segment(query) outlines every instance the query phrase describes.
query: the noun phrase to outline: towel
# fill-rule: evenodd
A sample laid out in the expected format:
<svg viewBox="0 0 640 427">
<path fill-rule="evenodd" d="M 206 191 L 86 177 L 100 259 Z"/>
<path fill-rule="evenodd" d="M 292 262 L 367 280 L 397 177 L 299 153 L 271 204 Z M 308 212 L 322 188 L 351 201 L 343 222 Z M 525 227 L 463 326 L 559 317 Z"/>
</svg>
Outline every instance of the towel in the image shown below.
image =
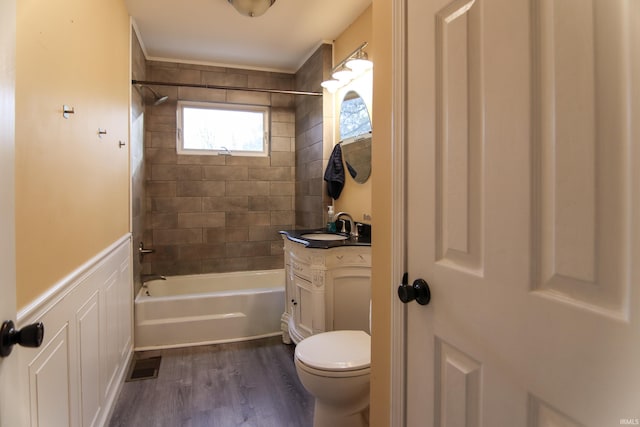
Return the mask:
<svg viewBox="0 0 640 427">
<path fill-rule="evenodd" d="M 329 196 L 334 199 L 338 199 L 343 188 L 344 187 L 345 177 L 344 169 L 342 161 L 342 153 L 340 144 L 335 145 L 328 162 L 324 175 L 324 180 L 327 181 L 327 191 Z"/>
<path fill-rule="evenodd" d="M 351 177 L 355 179 L 357 176 L 357 171 L 351 166 L 349 162 L 345 160 L 345 163 Z"/>
</svg>

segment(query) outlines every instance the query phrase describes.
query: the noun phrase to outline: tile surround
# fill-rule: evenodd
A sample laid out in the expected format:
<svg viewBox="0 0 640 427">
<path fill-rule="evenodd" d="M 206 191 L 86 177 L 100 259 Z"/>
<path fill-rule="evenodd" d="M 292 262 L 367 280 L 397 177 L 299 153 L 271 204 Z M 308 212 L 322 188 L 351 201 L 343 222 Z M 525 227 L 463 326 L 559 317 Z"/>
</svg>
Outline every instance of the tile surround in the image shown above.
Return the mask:
<svg viewBox="0 0 640 427">
<path fill-rule="evenodd" d="M 327 147 L 333 145 L 332 133 L 324 131 L 324 122 L 333 122 L 333 100 L 331 95 L 321 97 L 296 97 L 295 138 L 296 145 L 295 190 L 295 220 L 296 228 L 316 228 L 324 226 L 324 211 L 331 202 L 326 192 L 323 178 Z M 332 66 L 332 45 L 324 44 L 315 52 L 296 74 L 296 90 L 309 91 L 317 90 Z"/>
<path fill-rule="evenodd" d="M 146 106 L 145 156 L 147 173 L 146 190 L 146 237 L 150 240 L 144 244 L 155 249 L 156 253 L 147 257 L 148 265 L 144 267 L 150 272 L 168 275 L 282 268 L 284 262 L 279 228 L 293 228 L 295 189 L 295 112 L 293 96 L 244 91 L 190 88 L 158 87 L 157 92 L 170 95 L 169 101 L 159 106 Z M 178 98 L 191 100 L 271 105 L 271 123 L 272 140 L 270 157 L 214 156 L 177 155 L 176 150 L 176 103 Z M 148 61 L 146 72 L 148 80 L 198 84 L 203 83 L 247 87 L 294 88 L 294 75 L 172 63 Z"/>
<path fill-rule="evenodd" d="M 134 238 L 155 250 L 139 268 L 140 272 L 170 275 L 281 268 L 284 262 L 279 229 L 320 227 L 323 223 L 323 207 L 327 202 L 322 177 L 323 159 L 326 155 L 326 120 L 334 120 L 326 115 L 326 102 L 319 98 L 232 90 L 158 86 L 152 88 L 169 97 L 169 101 L 158 106 L 142 105 L 144 93 L 138 96 L 144 123 L 144 139 L 131 142 L 144 145 L 144 159 L 133 188 Z M 176 103 L 178 99 L 219 102 L 271 105 L 271 152 L 269 157 L 213 156 L 177 155 L 176 150 Z M 331 65 L 331 45 L 322 45 L 295 75 L 289 74 L 144 60 L 142 52 L 134 39 L 134 63 L 146 64 L 146 68 L 135 68 L 133 79 L 195 84 L 214 84 L 240 87 L 306 90 L 319 90 L 319 83 Z"/>
</svg>

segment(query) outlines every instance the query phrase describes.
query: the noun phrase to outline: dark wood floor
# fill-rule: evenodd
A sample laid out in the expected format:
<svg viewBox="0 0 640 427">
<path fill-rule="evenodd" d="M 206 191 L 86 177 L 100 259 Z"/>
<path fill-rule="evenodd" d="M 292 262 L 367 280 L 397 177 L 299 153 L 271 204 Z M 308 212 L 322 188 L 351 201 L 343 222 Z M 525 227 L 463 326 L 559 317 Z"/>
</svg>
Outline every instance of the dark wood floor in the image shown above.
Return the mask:
<svg viewBox="0 0 640 427">
<path fill-rule="evenodd" d="M 280 337 L 262 339 L 242 342 L 135 353 L 135 357 L 143 358 L 161 355 L 162 361 L 157 378 L 124 383 L 109 424 L 112 427 L 120 426 L 197 427 L 229 427 L 233 426 L 254 427 L 312 427 L 313 399 L 299 382 L 293 361 L 294 345 L 283 345 Z"/>
</svg>

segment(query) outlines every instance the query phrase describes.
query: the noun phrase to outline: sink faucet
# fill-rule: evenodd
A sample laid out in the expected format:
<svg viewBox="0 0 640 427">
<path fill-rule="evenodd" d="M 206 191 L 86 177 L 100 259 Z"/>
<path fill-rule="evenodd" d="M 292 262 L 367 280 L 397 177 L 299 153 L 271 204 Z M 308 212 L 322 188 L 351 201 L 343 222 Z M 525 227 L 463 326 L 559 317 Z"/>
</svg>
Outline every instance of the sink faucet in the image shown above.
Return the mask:
<svg viewBox="0 0 640 427">
<path fill-rule="evenodd" d="M 346 212 L 339 212 L 335 217 L 336 221 L 340 219 L 341 215 L 342 216 L 346 217 L 349 221 L 350 227 L 350 235 L 353 237 L 359 237 L 357 227 L 354 223 L 352 216 Z M 341 232 L 346 234 L 346 224 L 344 220 L 342 220 L 343 224 Z"/>
<path fill-rule="evenodd" d="M 143 285 L 147 282 L 149 281 L 156 280 L 166 280 L 166 277 L 162 275 L 156 274 L 141 274 L 140 278 Z"/>
</svg>

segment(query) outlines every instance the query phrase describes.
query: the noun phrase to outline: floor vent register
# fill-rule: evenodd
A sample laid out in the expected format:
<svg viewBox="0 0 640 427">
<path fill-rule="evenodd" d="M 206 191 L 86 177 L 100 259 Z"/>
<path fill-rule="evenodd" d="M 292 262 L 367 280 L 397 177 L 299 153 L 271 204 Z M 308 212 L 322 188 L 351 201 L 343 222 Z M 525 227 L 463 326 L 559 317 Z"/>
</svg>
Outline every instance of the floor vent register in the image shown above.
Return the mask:
<svg viewBox="0 0 640 427">
<path fill-rule="evenodd" d="M 134 359 L 129 370 L 129 374 L 127 375 L 126 382 L 153 379 L 157 378 L 161 362 L 161 355 L 156 357 L 153 357 L 141 359 Z"/>
</svg>

